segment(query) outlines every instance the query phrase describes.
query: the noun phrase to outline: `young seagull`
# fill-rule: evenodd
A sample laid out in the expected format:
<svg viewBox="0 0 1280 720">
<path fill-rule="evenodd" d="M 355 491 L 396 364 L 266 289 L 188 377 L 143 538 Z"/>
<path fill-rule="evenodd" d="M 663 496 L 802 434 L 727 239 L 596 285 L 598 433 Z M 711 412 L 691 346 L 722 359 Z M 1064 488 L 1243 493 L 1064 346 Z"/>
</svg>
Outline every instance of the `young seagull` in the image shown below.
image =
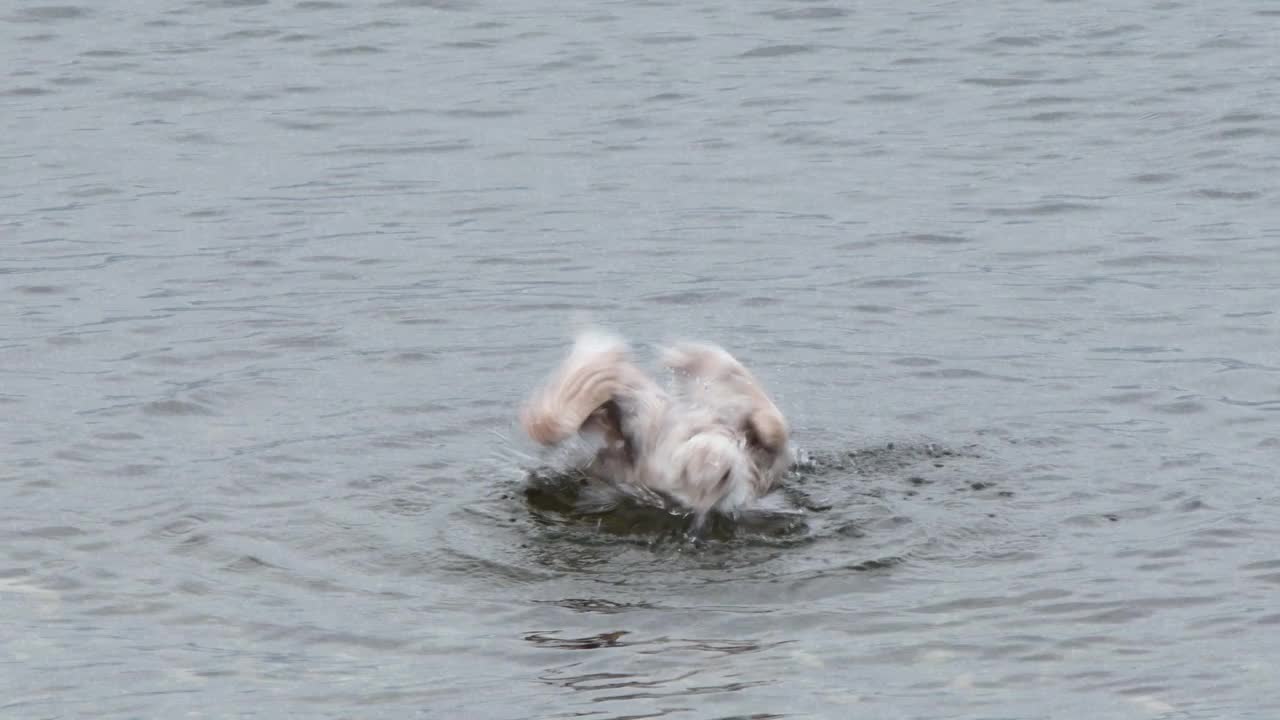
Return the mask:
<svg viewBox="0 0 1280 720">
<path fill-rule="evenodd" d="M 519 414 L 522 426 L 533 441 L 551 447 L 579 434 L 603 436 L 604 443 L 582 470 L 631 494 L 669 500 L 695 513 L 699 523 L 712 511 L 731 515 L 772 490 L 792 460 L 788 426 L 782 414 L 750 372 L 728 352 L 714 345 L 683 343 L 663 350 L 662 363 L 675 373 L 672 387 L 664 389 L 630 361 L 627 345 L 620 337 L 597 330 L 587 330 L 578 334 L 572 350 L 545 384 L 535 392 Z"/>
</svg>

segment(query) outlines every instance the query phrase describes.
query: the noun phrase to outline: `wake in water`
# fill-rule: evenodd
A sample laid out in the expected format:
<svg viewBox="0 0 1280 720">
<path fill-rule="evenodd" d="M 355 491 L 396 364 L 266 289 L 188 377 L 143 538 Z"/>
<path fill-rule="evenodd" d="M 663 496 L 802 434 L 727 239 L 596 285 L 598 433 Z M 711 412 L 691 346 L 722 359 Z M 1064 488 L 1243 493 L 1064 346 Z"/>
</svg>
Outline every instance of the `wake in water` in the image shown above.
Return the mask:
<svg viewBox="0 0 1280 720">
<path fill-rule="evenodd" d="M 561 447 L 549 464 L 530 465 L 527 457 L 521 490 L 534 525 L 567 533 L 578 541 L 628 538 L 646 544 L 694 540 L 787 546 L 834 538 L 867 538 L 874 545 L 929 543 L 953 535 L 967 535 L 994 517 L 971 504 L 1012 496 L 994 481 L 987 459 L 973 447 L 949 448 L 933 444 L 890 444 L 859 449 L 810 453 L 796 450 L 796 458 L 770 493 L 732 515 L 713 512 L 700 521 L 688 508 L 643 494 L 629 493 L 575 468 L 593 452 L 590 446 L 578 441 Z M 904 535 L 923 534 L 910 540 Z"/>
</svg>

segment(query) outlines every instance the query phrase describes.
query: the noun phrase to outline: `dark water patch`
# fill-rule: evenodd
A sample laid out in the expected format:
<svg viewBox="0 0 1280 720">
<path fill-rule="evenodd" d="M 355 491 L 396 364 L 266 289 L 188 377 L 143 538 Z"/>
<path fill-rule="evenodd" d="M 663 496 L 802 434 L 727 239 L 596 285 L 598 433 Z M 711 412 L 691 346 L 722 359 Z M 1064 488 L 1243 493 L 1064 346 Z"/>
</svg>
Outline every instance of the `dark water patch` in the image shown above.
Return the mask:
<svg viewBox="0 0 1280 720">
<path fill-rule="evenodd" d="M 945 62 L 943 58 L 924 56 L 908 56 L 893 60 L 891 64 L 896 65 L 908 66 L 927 65 L 939 64 Z"/>
<path fill-rule="evenodd" d="M 955 235 L 924 233 L 901 235 L 892 239 L 902 242 L 930 245 L 955 245 L 968 243 L 973 241 L 971 239 Z"/>
<path fill-rule="evenodd" d="M 867 144 L 865 140 L 854 137 L 850 137 L 814 130 L 799 130 L 770 133 L 769 137 L 785 145 L 792 145 L 822 147 L 855 147 Z"/>
<path fill-rule="evenodd" d="M 298 258 L 300 262 L 317 263 L 334 263 L 353 264 L 357 262 L 358 258 L 354 256 L 325 254 L 318 254 L 316 255 L 308 255 Z"/>
<path fill-rule="evenodd" d="M 1131 391 L 1111 394 L 1100 396 L 1098 399 L 1103 402 L 1120 405 L 1144 402 L 1160 396 L 1160 393 L 1153 391 Z"/>
<path fill-rule="evenodd" d="M 643 35 L 635 38 L 635 42 L 645 45 L 661 45 L 678 44 L 694 42 L 698 40 L 698 36 L 690 34 L 671 32 L 662 32 Z"/>
<path fill-rule="evenodd" d="M 1273 137 L 1280 133 L 1273 129 L 1264 127 L 1237 127 L 1215 132 L 1211 136 L 1216 139 L 1231 140 L 1268 137 Z"/>
<path fill-rule="evenodd" d="M 1259 46 L 1253 42 L 1239 37 L 1221 35 L 1211 40 L 1204 41 L 1197 46 L 1202 49 L 1251 49 Z"/>
<path fill-rule="evenodd" d="M 382 48 L 370 45 L 349 45 L 321 50 L 314 54 L 319 57 L 339 57 L 356 56 L 380 54 L 387 51 Z"/>
<path fill-rule="evenodd" d="M 535 256 L 506 256 L 488 256 L 476 258 L 472 262 L 477 265 L 528 267 L 543 265 L 560 265 L 570 262 L 570 258 L 556 255 L 546 256 L 541 255 Z M 475 212 L 474 209 L 468 212 Z"/>
<path fill-rule="evenodd" d="M 526 500 L 536 522 L 545 525 L 577 526 L 596 534 L 643 539 L 653 543 L 682 542 L 696 538 L 705 541 L 727 542 L 743 536 L 759 539 L 801 536 L 805 530 L 802 520 L 791 514 L 752 512 L 734 520 L 718 515 L 709 515 L 705 526 L 696 527 L 693 515 L 676 507 L 659 506 L 638 498 L 616 493 L 601 494 L 598 482 L 576 473 L 561 474 L 544 470 L 531 474 L 523 491 Z"/>
<path fill-rule="evenodd" d="M 442 43 L 441 47 L 452 49 L 461 49 L 465 50 L 472 49 L 490 49 L 498 46 L 498 41 L 480 40 L 473 40 L 471 41 L 459 41 Z"/>
<path fill-rule="evenodd" d="M 63 294 L 67 292 L 67 288 L 51 285 L 19 285 L 13 289 L 20 294 L 37 296 Z"/>
<path fill-rule="evenodd" d="M 941 370 L 919 371 L 911 374 L 917 377 L 931 379 L 956 380 L 996 380 L 1006 382 L 1027 382 L 1026 378 L 991 374 L 985 372 L 967 368 L 946 368 Z"/>
<path fill-rule="evenodd" d="M 159 464 L 133 463 L 129 463 L 104 470 L 104 474 L 108 476 L 131 478 L 136 478 L 154 476 L 164 470 L 166 466 Z"/>
<path fill-rule="evenodd" d="M 64 5 L 47 5 L 28 7 L 19 9 L 8 17 L 9 21 L 16 22 L 45 23 L 82 18 L 91 15 L 91 10 L 80 6 Z"/>
<path fill-rule="evenodd" d="M 694 305 L 708 303 L 723 297 L 723 293 L 712 291 L 684 291 L 686 292 L 667 293 L 649 296 L 644 299 L 648 302 L 663 305 Z"/>
<path fill-rule="evenodd" d="M 769 58 L 811 53 L 816 51 L 816 46 L 805 44 L 785 44 L 783 45 L 773 45 L 760 47 L 742 53 L 737 57 L 746 58 Z"/>
<path fill-rule="evenodd" d="M 134 600 L 123 602 L 114 602 L 82 610 L 83 613 L 89 616 L 126 616 L 130 615 L 149 616 L 157 615 L 174 607 L 173 603 L 161 601 Z"/>
<path fill-rule="evenodd" d="M 1134 182 L 1142 184 L 1162 184 L 1172 182 L 1180 179 L 1180 175 L 1173 173 L 1142 173 L 1144 174 L 1133 175 L 1130 179 Z"/>
<path fill-rule="evenodd" d="M 825 20 L 848 17 L 851 11 L 843 8 L 828 6 L 792 8 L 761 12 L 761 14 L 779 20 Z"/>
<path fill-rule="evenodd" d="M 1082 117 L 1082 113 L 1071 111 L 1047 111 L 1026 116 L 1021 119 L 1028 122 L 1049 123 L 1058 123 L 1070 121 L 1075 121 Z"/>
<path fill-rule="evenodd" d="M 1205 199 L 1222 200 L 1230 200 L 1241 201 L 1258 199 L 1262 196 L 1262 192 L 1247 190 L 1240 190 L 1236 191 L 1217 188 L 1206 188 L 1195 191 L 1194 195 Z"/>
<path fill-rule="evenodd" d="M 341 145 L 334 149 L 318 151 L 312 154 L 323 156 L 401 156 L 405 155 L 454 153 L 470 149 L 473 144 L 469 141 L 443 141 L 431 143 L 423 143 L 384 145 L 367 145 L 363 146 Z"/>
<path fill-rule="evenodd" d="M 177 134 L 173 138 L 174 142 L 181 144 L 212 145 L 221 144 L 221 141 L 215 136 L 209 133 L 201 132 L 189 132 Z"/>
<path fill-rule="evenodd" d="M 1004 88 L 1025 86 L 1037 84 L 1041 82 L 1040 80 L 1028 78 L 998 77 L 978 78 L 966 78 L 962 80 L 963 83 L 987 87 L 998 88 Z"/>
<path fill-rule="evenodd" d="M 928 282 L 922 280 L 911 278 L 900 278 L 881 278 L 859 281 L 855 283 L 858 287 L 869 289 L 898 289 L 917 288 L 928 285 Z"/>
<path fill-rule="evenodd" d="M 86 533 L 81 529 L 73 526 L 57 525 L 49 525 L 30 528 L 22 531 L 18 535 L 19 537 L 41 539 L 49 539 L 62 540 L 71 538 L 84 536 Z"/>
<path fill-rule="evenodd" d="M 310 334 L 312 335 L 296 335 L 277 337 L 267 340 L 263 343 L 274 348 L 299 349 L 317 349 L 343 346 L 343 340 L 338 337 L 331 335 Z"/>
<path fill-rule="evenodd" d="M 1130 23 L 1118 25 L 1113 27 L 1090 30 L 1080 33 L 1079 37 L 1086 39 L 1106 39 L 1126 35 L 1145 32 L 1147 28 L 1140 24 Z"/>
<path fill-rule="evenodd" d="M 128 431 L 114 431 L 112 432 L 105 432 L 96 434 L 95 437 L 99 439 L 111 441 L 131 441 L 142 440 L 143 436 L 137 433 Z"/>
<path fill-rule="evenodd" d="M 999 47 L 1019 48 L 1028 47 L 1036 47 L 1053 40 L 1060 39 L 1055 37 L 1029 36 L 1021 36 L 1006 35 L 993 38 L 986 43 L 990 46 Z"/>
<path fill-rule="evenodd" d="M 624 647 L 633 643 L 619 640 L 630 633 L 624 630 L 620 630 L 583 637 L 562 638 L 546 633 L 531 633 L 524 636 L 524 640 L 541 647 L 565 650 L 594 650 L 604 648 Z"/>
<path fill-rule="evenodd" d="M 200 4 L 206 7 L 222 9 L 258 7 L 269 5 L 270 0 L 201 0 Z"/>
<path fill-rule="evenodd" d="M 63 75 L 49 79 L 51 84 L 61 87 L 76 87 L 88 85 L 100 82 L 100 79 L 86 75 Z"/>
<path fill-rule="evenodd" d="M 1007 216 L 1011 217 L 1026 216 L 1033 217 L 1085 212 L 1099 210 L 1101 206 L 1091 203 L 1069 202 L 1041 202 L 1018 207 L 993 207 L 986 210 L 987 214 L 995 216 Z"/>
<path fill-rule="evenodd" d="M 1202 413 L 1208 409 L 1200 402 L 1186 400 L 1153 405 L 1152 409 L 1159 413 L 1180 415 Z"/>
<path fill-rule="evenodd" d="M 488 109 L 480 108 L 459 108 L 444 111 L 442 114 L 448 117 L 471 119 L 503 118 L 520 115 L 524 111 L 517 109 L 495 108 Z"/>
<path fill-rule="evenodd" d="M 910 367 L 918 367 L 933 366 L 940 365 L 941 361 L 932 358 L 920 357 L 902 357 L 890 360 L 889 362 L 896 365 L 900 365 Z"/>
<path fill-rule="evenodd" d="M 155 416 L 209 416 L 215 414 L 211 409 L 200 403 L 178 400 L 167 400 L 163 401 L 154 401 L 141 406 L 144 414 Z"/>
<path fill-rule="evenodd" d="M 899 92 L 879 92 L 875 93 L 870 93 L 862 96 L 861 101 L 865 102 L 880 103 L 893 103 L 910 102 L 919 99 L 921 96 L 915 93 Z"/>
<path fill-rule="evenodd" d="M 334 127 L 334 123 L 313 122 L 290 120 L 272 119 L 268 121 L 280 127 L 291 130 L 308 131 L 321 131 L 330 129 Z"/>
<path fill-rule="evenodd" d="M 1019 101 L 1018 104 L 1032 107 L 1047 106 L 1087 102 L 1086 98 L 1070 96 L 1054 95 L 1036 95 Z"/>
<path fill-rule="evenodd" d="M 645 102 L 676 102 L 686 100 L 694 99 L 694 96 L 682 93 L 672 92 L 664 92 L 645 98 Z"/>
<path fill-rule="evenodd" d="M 533 601 L 536 603 L 553 605 L 582 613 L 615 614 L 630 612 L 634 610 L 647 610 L 660 609 L 658 605 L 648 602 L 617 602 L 599 598 L 569 598 L 561 600 L 543 600 Z"/>
<path fill-rule="evenodd" d="M 282 33 L 280 30 L 269 28 L 249 28 L 231 32 L 224 35 L 219 39 L 224 40 L 245 40 L 262 39 L 276 36 Z"/>
<path fill-rule="evenodd" d="M 1129 256 L 1099 260 L 1098 264 L 1106 266 L 1132 268 L 1168 266 L 1203 265 L 1210 264 L 1214 262 L 1206 257 L 1165 253 L 1144 253 Z"/>
<path fill-rule="evenodd" d="M 213 97 L 209 92 L 193 87 L 176 87 L 147 91 L 132 91 L 124 93 L 123 97 L 154 102 L 170 103 L 209 99 Z"/>
<path fill-rule="evenodd" d="M 28 86 L 21 86 L 0 92 L 0 96 L 21 97 L 34 97 L 52 94 L 55 92 L 47 88 Z"/>
<path fill-rule="evenodd" d="M 1271 116 L 1260 112 L 1244 111 L 1234 111 L 1225 114 L 1218 118 L 1217 122 L 1230 124 L 1259 122 L 1271 120 Z"/>
<path fill-rule="evenodd" d="M 593 65 L 599 60 L 599 55 L 592 53 L 576 53 L 569 56 L 539 64 L 536 68 L 539 72 L 551 72 L 568 71 L 582 68 Z"/>
<path fill-rule="evenodd" d="M 746 108 L 758 108 L 785 107 L 794 106 L 800 99 L 789 95 L 781 96 L 757 97 L 748 98 L 740 102 L 740 106 Z"/>
<path fill-rule="evenodd" d="M 401 8 L 419 8 L 436 10 L 461 11 L 472 9 L 473 3 L 469 0 L 392 0 L 382 3 L 383 7 Z"/>
<path fill-rule="evenodd" d="M 219 209 L 210 208 L 194 210 L 184 213 L 184 217 L 197 220 L 208 218 L 220 218 L 228 216 L 229 212 L 224 209 Z M 252 267 L 251 264 L 245 267 Z"/>
</svg>

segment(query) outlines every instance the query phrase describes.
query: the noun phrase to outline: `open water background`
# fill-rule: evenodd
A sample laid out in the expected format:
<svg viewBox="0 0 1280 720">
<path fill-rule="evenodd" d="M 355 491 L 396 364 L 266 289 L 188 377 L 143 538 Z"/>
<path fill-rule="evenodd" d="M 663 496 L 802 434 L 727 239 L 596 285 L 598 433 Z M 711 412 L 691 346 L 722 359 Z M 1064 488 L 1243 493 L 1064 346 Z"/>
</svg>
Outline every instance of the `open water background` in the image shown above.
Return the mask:
<svg viewBox="0 0 1280 720">
<path fill-rule="evenodd" d="M 7 2 L 0 10 L 0 716 L 16 718 L 302 717 L 565 718 L 1278 718 L 1280 663 L 1280 325 L 1280 6 L 1258 0 L 1075 2 L 498 2 L 494 0 Z M 792 480 L 819 508 L 785 532 L 750 531 L 698 548 L 622 522 L 599 523 L 525 498 L 525 472 L 536 463 L 514 424 L 515 407 L 560 357 L 579 309 L 633 338 L 640 349 L 674 335 L 717 341 L 741 355 L 775 394 L 815 464 Z"/>
</svg>

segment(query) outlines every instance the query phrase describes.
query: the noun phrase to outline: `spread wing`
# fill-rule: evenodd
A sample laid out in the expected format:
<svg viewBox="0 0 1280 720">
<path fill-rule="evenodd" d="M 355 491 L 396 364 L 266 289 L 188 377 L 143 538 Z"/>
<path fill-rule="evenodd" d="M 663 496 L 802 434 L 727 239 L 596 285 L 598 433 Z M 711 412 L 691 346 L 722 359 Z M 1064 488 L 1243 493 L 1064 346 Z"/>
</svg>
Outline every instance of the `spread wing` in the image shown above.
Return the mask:
<svg viewBox="0 0 1280 720">
<path fill-rule="evenodd" d="M 629 361 L 627 345 L 620 338 L 597 330 L 590 330 L 579 334 L 571 351 L 552 375 L 531 397 L 520 413 L 521 424 L 532 440 L 543 445 L 554 445 L 589 427 L 597 427 L 613 438 L 625 438 L 623 407 L 631 407 L 636 399 L 652 382 Z"/>
<path fill-rule="evenodd" d="M 778 458 L 787 449 L 789 430 L 785 418 L 758 381 L 733 355 L 718 346 L 693 343 L 682 343 L 663 350 L 663 363 L 675 372 L 677 393 L 711 410 L 721 419 L 742 431 L 752 448 L 772 458 Z"/>
</svg>

